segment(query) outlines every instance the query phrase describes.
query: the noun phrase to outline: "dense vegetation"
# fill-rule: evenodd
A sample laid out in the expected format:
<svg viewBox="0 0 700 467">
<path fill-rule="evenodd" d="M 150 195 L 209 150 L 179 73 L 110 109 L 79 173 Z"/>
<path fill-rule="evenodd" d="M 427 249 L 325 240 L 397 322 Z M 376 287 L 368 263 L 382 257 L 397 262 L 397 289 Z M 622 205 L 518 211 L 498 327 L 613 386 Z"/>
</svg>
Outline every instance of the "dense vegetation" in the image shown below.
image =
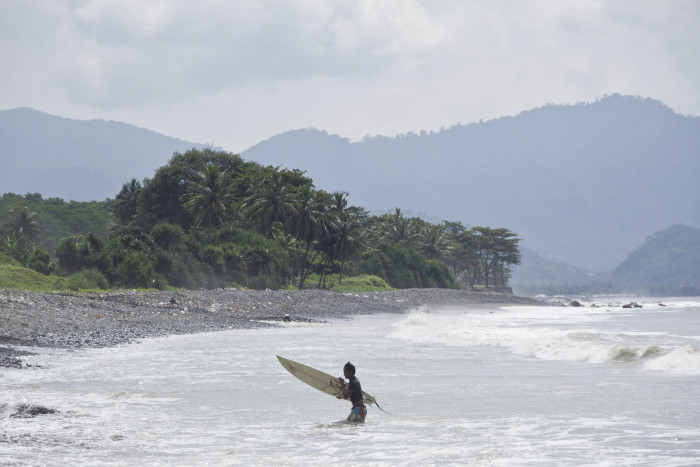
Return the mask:
<svg viewBox="0 0 700 467">
<path fill-rule="evenodd" d="M 682 225 L 675 225 L 648 237 L 640 247 L 628 255 L 627 259 L 616 268 L 613 274 L 616 279 L 630 286 L 646 286 L 649 291 L 656 294 L 663 295 L 670 293 L 681 295 L 695 295 L 700 294 L 700 229 Z"/>
<path fill-rule="evenodd" d="M 43 199 L 42 195 L 38 193 L 27 194 L 23 196 L 6 192 L 0 199 L 0 232 L 11 237 L 13 233 L 24 234 L 46 251 L 53 252 L 60 239 L 71 234 L 81 235 L 91 233 L 101 236 L 106 235 L 109 228 L 116 222 L 113 214 L 114 206 L 113 200 L 85 202 L 67 201 L 57 198 Z"/>
<path fill-rule="evenodd" d="M 396 288 L 423 287 L 457 288 L 461 285 L 506 285 L 509 275 L 508 266 L 519 262 L 518 239 L 510 230 L 482 227 L 466 228 L 459 223 L 447 222 L 435 225 L 418 218 L 407 218 L 398 208 L 392 213 L 372 217 L 365 209 L 348 205 L 346 192 L 329 193 L 315 188 L 312 180 L 299 171 L 259 165 L 226 152 L 194 149 L 184 153 L 175 153 L 168 164 L 158 169 L 152 179 L 128 181 L 114 199 L 99 203 L 69 203 L 32 194 L 24 196 L 5 194 L 0 205 L 0 252 L 37 271 L 68 277 L 71 288 L 144 287 L 166 288 L 170 286 L 190 288 L 243 287 L 257 288 L 308 287 L 342 288 L 343 281 L 363 275 L 362 284 Z"/>
</svg>

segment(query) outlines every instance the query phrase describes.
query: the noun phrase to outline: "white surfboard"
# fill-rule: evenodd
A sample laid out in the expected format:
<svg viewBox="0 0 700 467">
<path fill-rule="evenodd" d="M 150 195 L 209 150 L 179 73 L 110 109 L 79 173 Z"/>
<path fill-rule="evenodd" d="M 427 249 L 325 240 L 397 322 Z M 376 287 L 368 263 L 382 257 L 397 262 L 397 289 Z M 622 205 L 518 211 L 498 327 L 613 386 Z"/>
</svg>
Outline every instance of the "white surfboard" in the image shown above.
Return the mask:
<svg viewBox="0 0 700 467">
<path fill-rule="evenodd" d="M 341 392 L 341 385 L 337 377 L 311 367 L 285 358 L 277 355 L 278 359 L 285 369 L 286 369 L 294 376 L 303 382 L 318 390 L 335 397 L 342 397 Z M 363 391 L 364 401 L 365 404 L 376 404 L 376 399 L 369 394 Z"/>
</svg>

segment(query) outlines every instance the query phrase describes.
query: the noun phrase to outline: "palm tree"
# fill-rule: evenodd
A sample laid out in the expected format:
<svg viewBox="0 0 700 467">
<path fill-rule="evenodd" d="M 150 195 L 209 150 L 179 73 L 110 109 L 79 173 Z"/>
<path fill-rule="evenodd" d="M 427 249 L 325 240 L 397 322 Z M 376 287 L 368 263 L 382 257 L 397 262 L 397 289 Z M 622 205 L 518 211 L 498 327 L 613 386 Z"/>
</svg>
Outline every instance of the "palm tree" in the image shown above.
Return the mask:
<svg viewBox="0 0 700 467">
<path fill-rule="evenodd" d="M 322 254 L 321 267 L 321 273 L 319 279 L 319 287 L 325 288 L 326 273 L 329 267 L 335 258 L 335 244 L 337 229 L 336 218 L 333 214 L 325 212 L 319 219 L 319 227 L 316 233 L 315 249 Z M 328 210 L 331 206 L 328 204 L 324 206 L 324 210 Z"/>
<path fill-rule="evenodd" d="M 137 210 L 138 196 L 141 189 L 141 185 L 137 179 L 133 178 L 128 184 L 124 184 L 120 192 L 116 197 L 115 201 L 114 212 L 121 225 L 126 225 L 131 221 Z"/>
<path fill-rule="evenodd" d="M 352 210 L 347 207 L 347 193 L 341 192 L 335 192 L 327 200 L 327 213 L 322 222 L 324 229 L 320 232 L 319 247 L 324 253 L 324 271 L 322 275 L 323 284 L 325 288 L 325 267 L 338 260 L 342 263 L 338 282 L 341 283 L 343 270 L 346 262 L 357 256 L 364 246 L 362 239 L 362 229 L 358 218 L 352 217 Z"/>
<path fill-rule="evenodd" d="M 225 175 L 226 171 L 221 172 L 217 165 L 209 164 L 188 183 L 188 190 L 182 197 L 185 209 L 193 215 L 195 228 L 206 225 L 209 240 L 211 241 L 211 232 L 213 227 L 223 225 L 226 221 L 227 217 L 233 206 L 234 196 L 227 183 Z"/>
<path fill-rule="evenodd" d="M 419 242 L 419 248 L 424 257 L 428 259 L 445 259 L 449 257 L 452 250 L 452 243 L 448 234 L 447 234 L 444 226 L 431 224 L 426 224 L 421 228 L 418 236 Z"/>
<path fill-rule="evenodd" d="M 24 236 L 17 236 L 17 231 L 13 231 L 9 234 L 0 236 L 0 252 L 4 253 L 18 261 L 23 265 L 25 265 L 29 256 L 30 248 Z"/>
<path fill-rule="evenodd" d="M 312 247 L 318 246 L 318 241 L 326 230 L 325 219 L 325 205 L 319 194 L 314 192 L 310 187 L 305 186 L 300 189 L 297 197 L 296 210 L 291 224 L 292 230 L 299 242 L 303 244 L 304 249 L 299 258 L 298 270 L 299 280 L 298 284 L 299 288 L 303 288 L 305 280 L 310 272 L 310 268 L 319 253 L 318 249 L 314 247 L 312 255 Z"/>
<path fill-rule="evenodd" d="M 9 211 L 14 217 L 8 225 L 10 231 L 15 232 L 22 238 L 27 241 L 34 241 L 39 237 L 40 231 L 40 227 L 38 222 L 36 219 L 36 213 L 30 212 L 26 206 L 15 209 Z"/>
<path fill-rule="evenodd" d="M 331 211 L 337 215 L 337 216 L 342 217 L 346 215 L 346 209 L 348 204 L 347 195 L 349 193 L 343 192 L 334 192 L 332 195 L 332 200 Z"/>
<path fill-rule="evenodd" d="M 278 243 L 284 252 L 284 256 L 282 259 L 282 264 L 285 268 L 285 275 L 289 272 L 291 265 L 294 264 L 299 254 L 299 247 L 297 239 L 291 234 L 285 234 L 280 228 L 275 228 L 272 235 L 274 240 Z M 285 281 L 286 283 L 286 276 Z"/>
<path fill-rule="evenodd" d="M 381 230 L 380 235 L 381 240 L 389 240 L 404 246 L 412 243 L 417 236 L 414 220 L 405 218 L 398 206 L 395 210 L 394 214 L 384 216 L 384 221 L 380 227 Z"/>
<path fill-rule="evenodd" d="M 297 198 L 296 211 L 291 223 L 292 231 L 300 241 L 310 243 L 314 238 L 319 227 L 320 219 L 323 214 L 323 207 L 310 187 L 302 187 L 298 194 Z"/>
<path fill-rule="evenodd" d="M 289 223 L 289 219 L 296 212 L 296 197 L 294 193 L 284 181 L 281 172 L 277 171 L 263 183 L 263 187 L 255 191 L 252 195 L 247 198 L 243 207 L 244 208 L 246 217 L 258 225 L 259 229 L 269 239 L 272 235 L 273 226 L 279 223 L 286 229 Z"/>
<path fill-rule="evenodd" d="M 361 239 L 362 234 L 360 224 L 352 220 L 341 220 L 336 223 L 333 245 L 333 256 L 341 261 L 341 265 L 339 279 L 340 284 L 342 281 L 342 276 L 345 263 L 350 259 L 357 256 L 361 250 L 363 246 Z"/>
</svg>

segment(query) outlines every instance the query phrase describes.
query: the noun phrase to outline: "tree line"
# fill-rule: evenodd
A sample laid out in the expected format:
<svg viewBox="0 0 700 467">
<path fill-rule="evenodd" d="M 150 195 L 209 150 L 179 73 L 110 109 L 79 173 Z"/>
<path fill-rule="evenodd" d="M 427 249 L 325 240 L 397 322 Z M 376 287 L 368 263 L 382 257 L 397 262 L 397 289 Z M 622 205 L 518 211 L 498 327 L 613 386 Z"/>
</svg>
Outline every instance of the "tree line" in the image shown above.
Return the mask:
<svg viewBox="0 0 700 467">
<path fill-rule="evenodd" d="M 383 215 L 370 215 L 365 208 L 348 205 L 348 193 L 319 190 L 302 171 L 261 165 L 223 151 L 193 149 L 184 153 L 175 153 L 168 164 L 158 169 L 152 178 L 128 181 L 113 200 L 90 204 L 87 208 L 99 214 L 101 228 L 75 229 L 48 245 L 46 229 L 27 205 L 64 207 L 56 199 L 42 200 L 40 195 L 4 195 L 0 206 L 7 209 L 4 221 L 0 211 L 0 251 L 37 271 L 74 277 L 77 284 L 99 287 L 181 287 L 190 288 L 247 287 L 260 289 L 330 287 L 330 281 L 341 283 L 346 276 L 377 275 L 393 288 L 428 287 L 448 288 L 507 285 L 510 265 L 519 263 L 518 237 L 505 228 L 467 227 L 456 221 L 433 224 L 416 217 L 408 217 L 399 209 Z M 84 205 L 74 204 L 74 210 L 87 209 Z M 53 257 L 47 253 L 47 245 L 55 250 Z"/>
</svg>

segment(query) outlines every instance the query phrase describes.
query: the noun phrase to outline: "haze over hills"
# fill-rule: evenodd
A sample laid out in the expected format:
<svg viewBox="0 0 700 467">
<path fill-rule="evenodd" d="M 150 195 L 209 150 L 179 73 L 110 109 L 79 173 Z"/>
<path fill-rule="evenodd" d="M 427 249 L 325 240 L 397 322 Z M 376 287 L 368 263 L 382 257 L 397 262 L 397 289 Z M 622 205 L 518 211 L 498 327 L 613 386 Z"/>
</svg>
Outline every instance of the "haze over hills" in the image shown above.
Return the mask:
<svg viewBox="0 0 700 467">
<path fill-rule="evenodd" d="M 618 265 L 614 272 L 615 278 L 633 284 L 647 284 L 673 286 L 696 286 L 700 291 L 700 229 L 690 227 L 683 225 L 675 225 L 649 236 L 641 246 L 629 254 L 625 261 Z"/>
<path fill-rule="evenodd" d="M 320 189 L 349 191 L 350 202 L 370 209 L 387 211 L 396 207 L 463 224 L 510 228 L 523 239 L 522 245 L 549 259 L 580 266 L 590 271 L 610 271 L 651 234 L 675 224 L 700 225 L 700 117 L 678 115 L 659 101 L 613 94 L 590 104 L 550 105 L 491 121 L 457 126 L 434 133 L 408 134 L 394 138 L 368 137 L 357 143 L 313 129 L 297 130 L 275 136 L 243 152 L 243 157 L 263 163 L 306 170 Z"/>
<path fill-rule="evenodd" d="M 677 224 L 700 227 L 700 117 L 678 115 L 657 100 L 612 95 L 590 104 L 550 105 L 491 121 L 456 126 L 436 132 L 411 133 L 393 138 L 379 136 L 352 143 L 346 139 L 314 129 L 296 130 L 275 136 L 241 153 L 245 160 L 307 171 L 319 189 L 349 192 L 350 202 L 378 212 L 398 208 L 436 223 L 442 220 L 459 221 L 468 226 L 506 227 L 521 236 L 523 248 L 536 252 L 537 261 L 553 261 L 581 267 L 566 270 L 566 277 L 589 277 L 588 272 L 611 271 L 649 235 Z M 69 120 L 24 108 L 0 112 L 0 192 L 34 193 L 71 200 L 100 200 L 114 197 L 129 179 L 152 177 L 156 169 L 168 162 L 173 153 L 201 146 L 119 122 Z"/>
<path fill-rule="evenodd" d="M 124 184 L 134 178 L 152 177 L 157 168 L 167 163 L 174 152 L 182 152 L 195 147 L 201 148 L 205 146 L 177 139 L 121 122 L 98 120 L 85 121 L 69 119 L 51 115 L 27 108 L 0 111 L 0 194 L 10 192 L 18 194 L 39 193 L 46 197 L 57 197 L 65 200 L 86 201 L 114 198 Z"/>
</svg>

